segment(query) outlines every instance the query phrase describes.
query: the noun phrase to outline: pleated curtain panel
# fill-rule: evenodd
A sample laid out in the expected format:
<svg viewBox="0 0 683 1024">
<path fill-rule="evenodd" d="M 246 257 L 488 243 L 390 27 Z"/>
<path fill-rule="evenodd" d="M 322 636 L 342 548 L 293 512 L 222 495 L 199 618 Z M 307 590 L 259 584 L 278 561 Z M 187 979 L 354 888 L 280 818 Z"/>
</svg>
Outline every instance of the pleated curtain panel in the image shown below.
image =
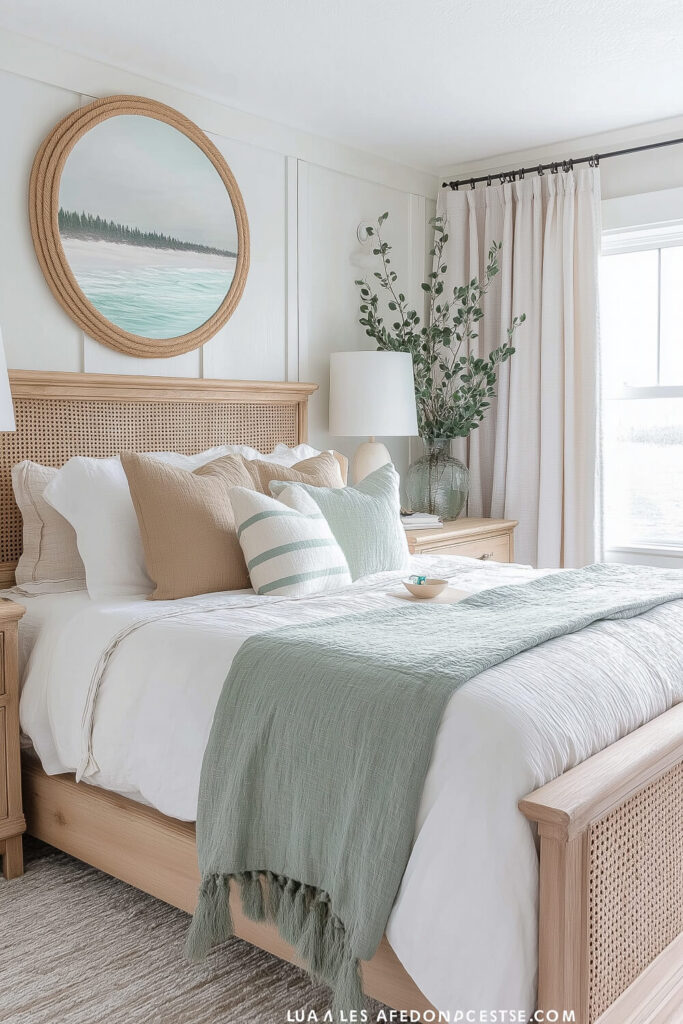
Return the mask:
<svg viewBox="0 0 683 1024">
<path fill-rule="evenodd" d="M 454 442 L 453 453 L 467 463 L 472 473 L 468 515 L 519 519 L 515 545 L 515 559 L 542 567 L 579 566 L 596 560 L 601 554 L 599 484 L 598 262 L 600 247 L 600 179 L 597 167 L 542 175 L 532 174 L 517 182 L 474 189 L 441 189 L 437 213 L 447 218 L 446 291 L 482 274 L 491 242 L 502 242 L 499 273 L 483 302 L 485 316 L 479 325 L 479 354 L 486 354 L 504 340 L 512 317 L 526 312 L 527 319 L 515 336 L 516 355 L 500 367 L 498 398 L 485 422 L 468 439 Z"/>
</svg>

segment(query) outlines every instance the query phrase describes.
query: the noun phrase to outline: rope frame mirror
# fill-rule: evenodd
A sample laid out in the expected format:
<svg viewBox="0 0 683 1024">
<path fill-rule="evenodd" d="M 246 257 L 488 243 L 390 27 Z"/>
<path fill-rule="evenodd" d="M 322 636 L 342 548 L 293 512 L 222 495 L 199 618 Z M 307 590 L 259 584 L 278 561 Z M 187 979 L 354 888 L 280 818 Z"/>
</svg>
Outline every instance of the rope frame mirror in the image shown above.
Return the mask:
<svg viewBox="0 0 683 1024">
<path fill-rule="evenodd" d="M 38 261 L 52 293 L 67 313 L 87 335 L 112 348 L 129 355 L 147 358 L 171 357 L 196 349 L 210 339 L 231 317 L 243 293 L 249 266 L 249 228 L 244 202 L 235 178 L 222 154 L 199 127 L 175 109 L 144 97 L 121 95 L 97 100 L 75 111 L 60 121 L 45 138 L 34 160 L 29 183 L 29 206 L 30 228 Z M 169 125 L 195 144 L 210 161 L 226 189 L 234 215 L 237 239 L 237 250 L 232 281 L 220 304 L 211 315 L 194 329 L 172 337 L 156 338 L 130 332 L 106 317 L 85 295 L 70 264 L 61 241 L 59 221 L 60 185 L 66 162 L 76 143 L 93 128 L 107 120 L 122 115 L 138 115 Z"/>
</svg>

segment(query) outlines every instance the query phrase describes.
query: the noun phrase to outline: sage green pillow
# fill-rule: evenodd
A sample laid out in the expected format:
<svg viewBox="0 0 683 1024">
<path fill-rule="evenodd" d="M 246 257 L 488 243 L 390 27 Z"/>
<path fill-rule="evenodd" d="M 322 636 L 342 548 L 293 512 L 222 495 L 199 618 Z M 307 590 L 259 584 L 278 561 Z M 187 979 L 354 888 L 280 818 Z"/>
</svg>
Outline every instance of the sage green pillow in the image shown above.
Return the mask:
<svg viewBox="0 0 683 1024">
<path fill-rule="evenodd" d="M 353 580 L 376 572 L 403 569 L 408 565 L 409 553 L 405 531 L 400 520 L 399 476 L 392 464 L 386 464 L 364 478 L 358 485 L 342 488 L 317 487 L 309 484 L 274 481 L 270 482 L 270 490 L 274 497 L 293 508 L 297 508 L 297 492 L 304 491 L 315 501 L 328 523 L 347 560 Z"/>
</svg>

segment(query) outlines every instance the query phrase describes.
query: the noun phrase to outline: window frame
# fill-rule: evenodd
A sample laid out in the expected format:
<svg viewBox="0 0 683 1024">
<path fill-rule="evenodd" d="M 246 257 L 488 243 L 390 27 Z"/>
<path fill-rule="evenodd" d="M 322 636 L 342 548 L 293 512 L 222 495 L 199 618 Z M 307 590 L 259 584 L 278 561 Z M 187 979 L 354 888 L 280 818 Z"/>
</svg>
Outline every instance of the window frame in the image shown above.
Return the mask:
<svg viewBox="0 0 683 1024">
<path fill-rule="evenodd" d="M 683 220 L 677 220 L 672 222 L 628 228 L 605 229 L 602 233 L 601 257 L 656 249 L 660 251 L 664 248 L 683 245 Z M 604 556 L 607 561 L 618 562 L 637 562 L 681 569 L 683 561 L 683 539 L 680 545 L 662 544 L 635 544 L 615 545 L 605 548 Z M 634 386 L 622 384 L 609 391 L 602 389 L 602 401 L 625 401 L 643 399 L 683 398 L 683 385 L 662 385 Z M 661 308 L 661 256 L 658 271 L 659 292 L 658 297 L 658 320 Z M 658 323 L 657 354 L 657 367 L 659 378 L 660 348 L 660 335 Z"/>
</svg>

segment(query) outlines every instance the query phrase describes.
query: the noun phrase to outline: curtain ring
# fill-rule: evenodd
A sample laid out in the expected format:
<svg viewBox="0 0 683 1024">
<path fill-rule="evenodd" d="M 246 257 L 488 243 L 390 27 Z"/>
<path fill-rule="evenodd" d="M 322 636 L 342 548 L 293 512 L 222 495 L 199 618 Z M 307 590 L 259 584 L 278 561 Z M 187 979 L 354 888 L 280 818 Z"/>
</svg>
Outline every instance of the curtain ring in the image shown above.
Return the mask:
<svg viewBox="0 0 683 1024">
<path fill-rule="evenodd" d="M 558 172 L 558 164 L 559 163 L 555 162 L 551 164 L 551 173 L 555 176 Z"/>
<path fill-rule="evenodd" d="M 539 164 L 537 168 L 537 172 L 538 176 L 544 176 L 544 169 L 542 164 Z"/>
<path fill-rule="evenodd" d="M 525 169 L 526 168 L 522 167 L 519 172 L 519 176 L 520 180 L 524 180 L 525 176 Z"/>
<path fill-rule="evenodd" d="M 490 174 L 488 175 L 487 176 L 486 183 L 487 187 L 490 187 L 492 184 L 492 179 Z"/>
<path fill-rule="evenodd" d="M 599 154 L 595 154 L 594 157 L 594 165 L 596 168 L 599 167 L 600 158 Z"/>
<path fill-rule="evenodd" d="M 470 186 L 472 190 L 474 190 L 476 186 L 476 183 L 474 178 L 473 177 L 470 181 Z"/>
<path fill-rule="evenodd" d="M 459 182 L 455 182 L 451 183 L 451 188 L 456 191 L 459 191 Z"/>
</svg>

